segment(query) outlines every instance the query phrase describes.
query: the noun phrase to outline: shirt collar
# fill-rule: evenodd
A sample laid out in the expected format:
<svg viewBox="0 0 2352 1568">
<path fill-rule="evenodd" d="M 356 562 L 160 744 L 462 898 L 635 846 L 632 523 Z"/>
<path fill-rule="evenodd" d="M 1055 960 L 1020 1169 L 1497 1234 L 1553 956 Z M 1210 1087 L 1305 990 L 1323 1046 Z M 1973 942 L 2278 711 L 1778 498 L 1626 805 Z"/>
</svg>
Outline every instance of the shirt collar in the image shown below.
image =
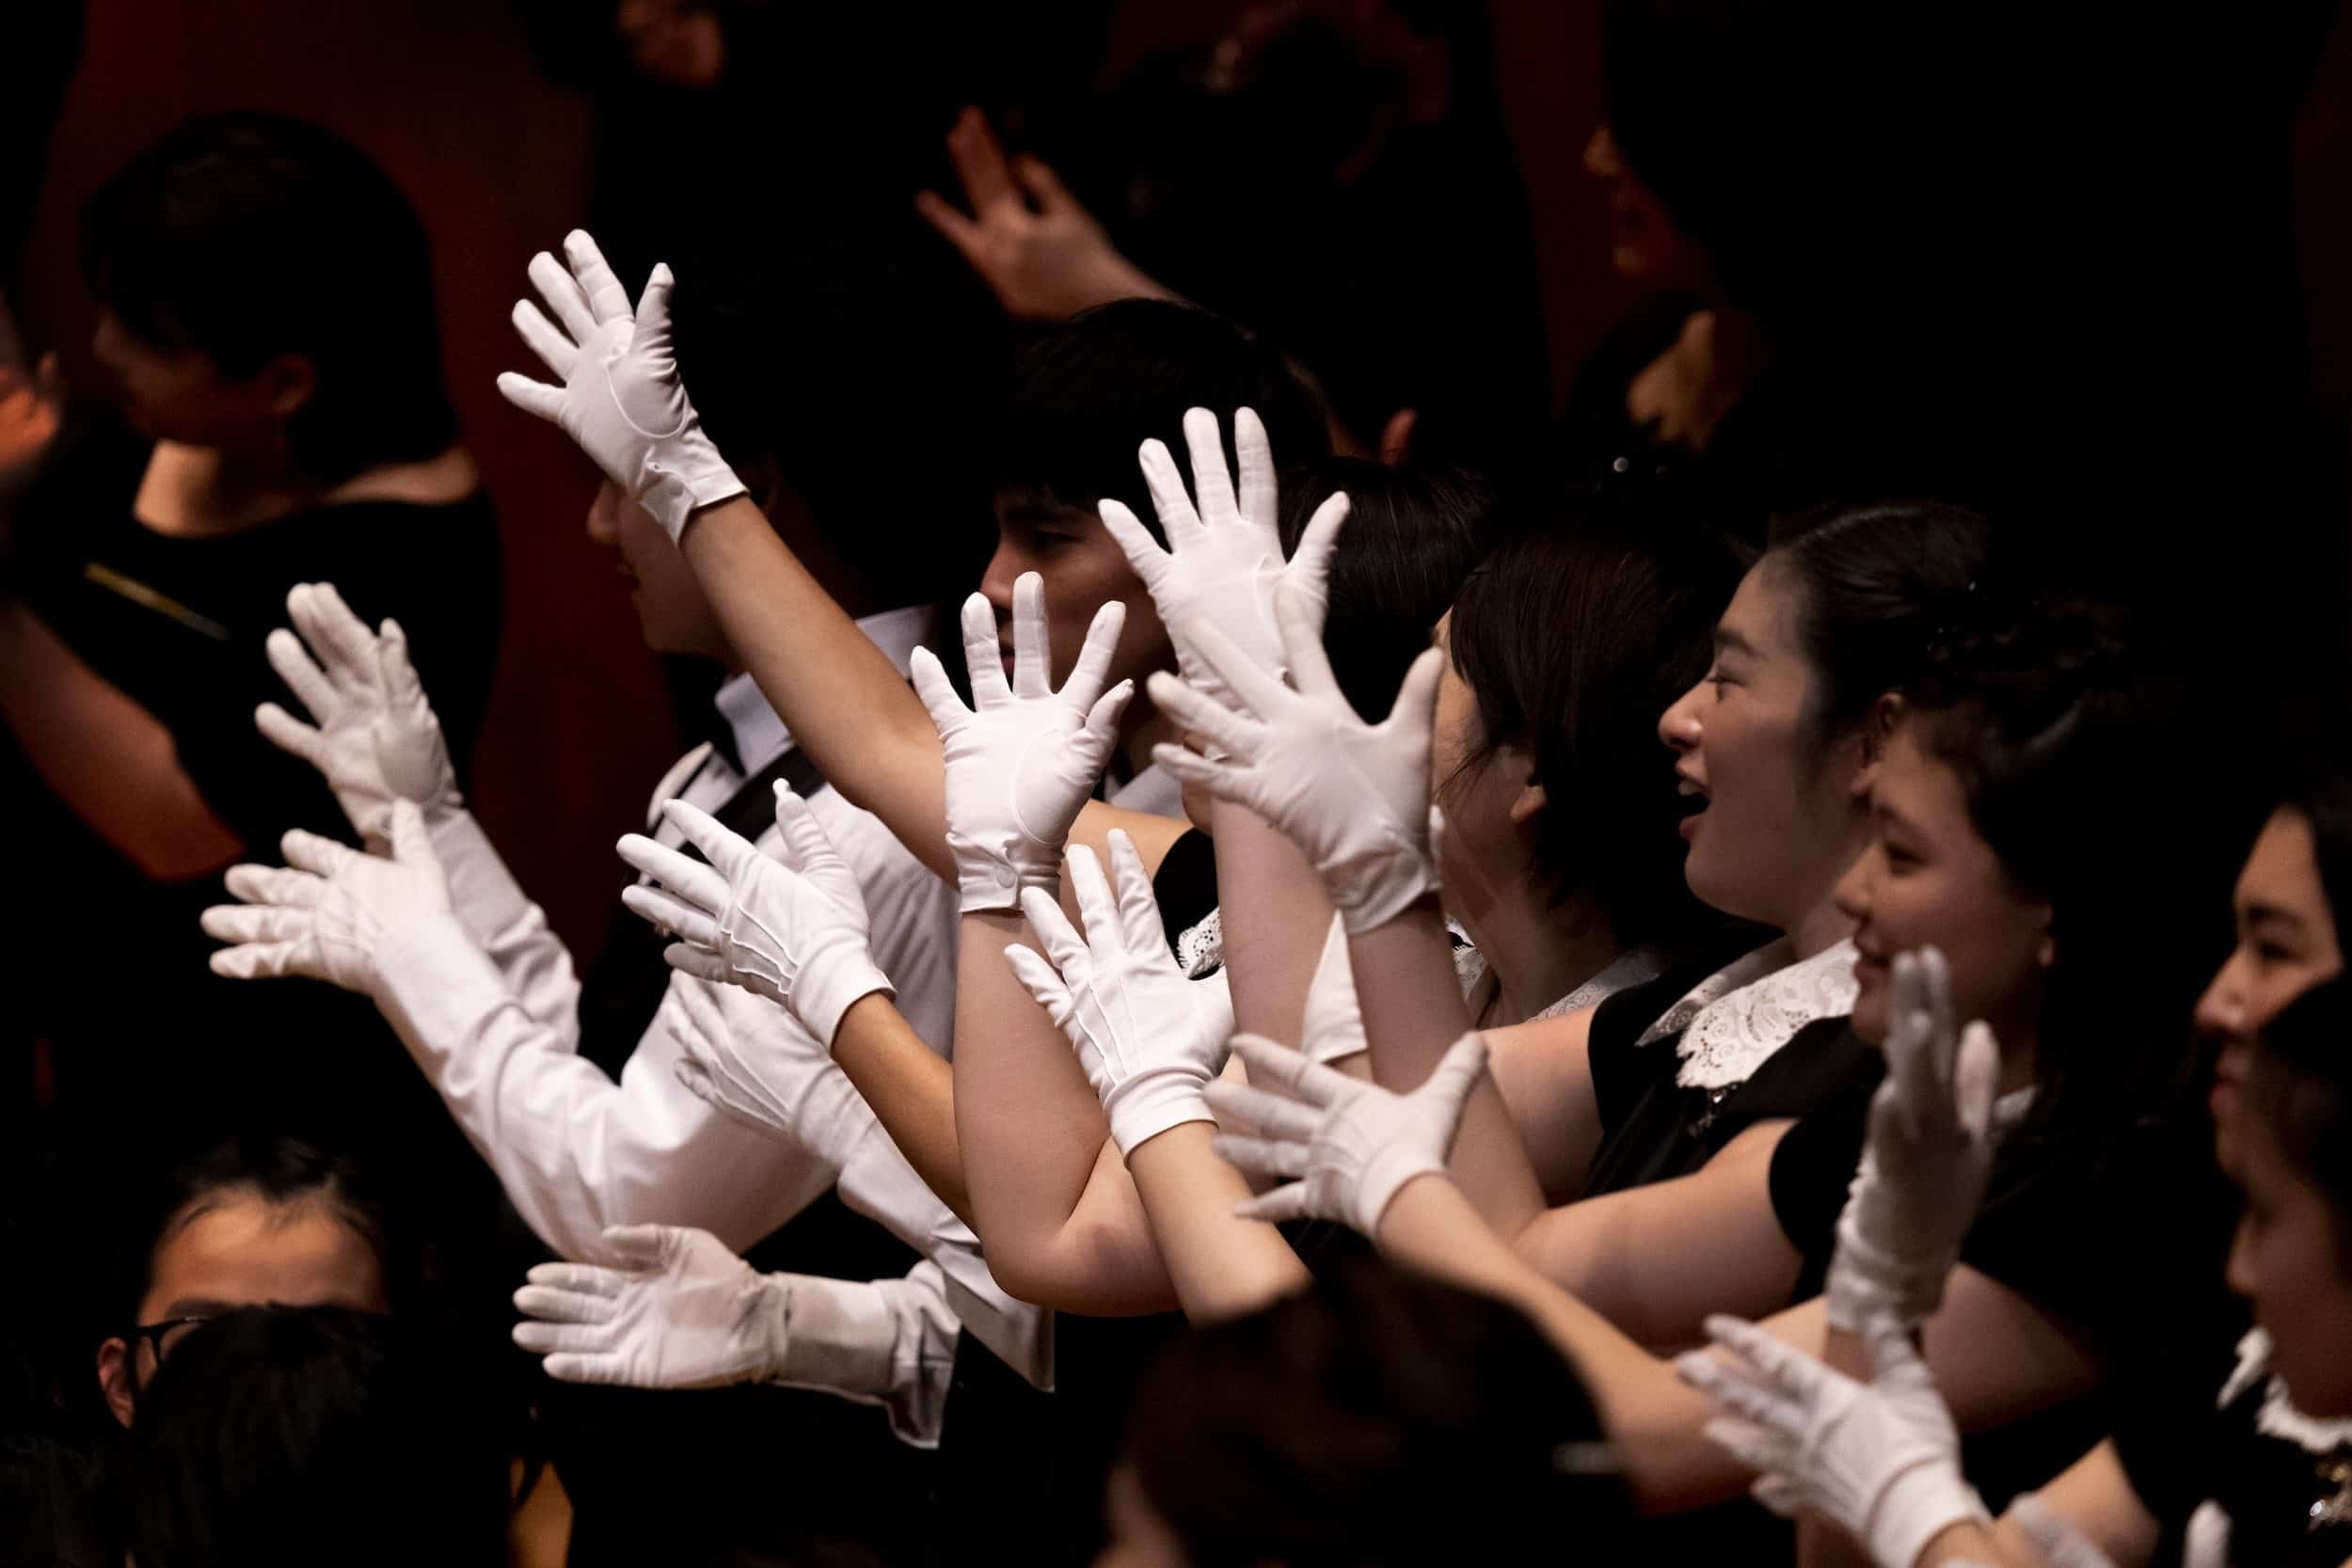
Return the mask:
<svg viewBox="0 0 2352 1568">
<path fill-rule="evenodd" d="M 747 777 L 758 773 L 793 744 L 790 733 L 747 673 L 732 676 L 720 687 L 713 700 L 722 726 L 713 740 L 724 759 L 738 773 Z M 933 611 L 930 606 L 912 606 L 862 618 L 854 624 L 888 658 L 902 676 L 908 673 L 912 653 L 927 631 Z"/>
</svg>

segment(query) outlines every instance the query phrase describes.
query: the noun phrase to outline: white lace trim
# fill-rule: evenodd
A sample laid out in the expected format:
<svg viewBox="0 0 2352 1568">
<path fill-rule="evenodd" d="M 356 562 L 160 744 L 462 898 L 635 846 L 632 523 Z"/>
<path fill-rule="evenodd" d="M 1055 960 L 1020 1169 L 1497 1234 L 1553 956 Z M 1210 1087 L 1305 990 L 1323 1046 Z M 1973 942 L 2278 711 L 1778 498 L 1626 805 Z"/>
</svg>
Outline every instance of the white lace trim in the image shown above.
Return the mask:
<svg viewBox="0 0 2352 1568">
<path fill-rule="evenodd" d="M 1198 980 L 1223 964 L 1221 908 L 1213 908 L 1201 920 L 1179 933 L 1173 949 L 1181 969 L 1187 978 Z"/>
<path fill-rule="evenodd" d="M 2267 1373 L 2270 1343 L 2265 1331 L 2258 1327 L 2249 1330 L 2238 1345 L 2236 1367 L 2217 1399 L 2217 1407 L 2226 1407 L 2249 1390 L 2259 1377 L 2266 1382 L 2256 1423 L 2262 1434 L 2296 1444 L 2310 1454 L 2325 1456 L 2352 1442 L 2352 1419 L 2324 1419 L 2309 1417 L 2294 1407 L 2283 1381 Z"/>
<path fill-rule="evenodd" d="M 1533 1016 L 1536 1019 L 1550 1019 L 1595 1006 L 1617 991 L 1656 979 L 1665 970 L 1667 959 L 1663 950 L 1654 947 L 1640 947 L 1629 951 L 1566 994 Z"/>
<path fill-rule="evenodd" d="M 1845 940 L 1808 959 L 1787 965 L 1701 1005 L 1684 1028 L 1677 1049 L 1681 1060 L 1676 1081 L 1686 1087 L 1719 1089 L 1742 1083 L 1806 1024 L 1851 1012 L 1858 990 L 1853 974 L 1854 948 Z M 1767 949 L 1740 960 L 1721 974 L 1729 974 L 1773 950 Z"/>
</svg>

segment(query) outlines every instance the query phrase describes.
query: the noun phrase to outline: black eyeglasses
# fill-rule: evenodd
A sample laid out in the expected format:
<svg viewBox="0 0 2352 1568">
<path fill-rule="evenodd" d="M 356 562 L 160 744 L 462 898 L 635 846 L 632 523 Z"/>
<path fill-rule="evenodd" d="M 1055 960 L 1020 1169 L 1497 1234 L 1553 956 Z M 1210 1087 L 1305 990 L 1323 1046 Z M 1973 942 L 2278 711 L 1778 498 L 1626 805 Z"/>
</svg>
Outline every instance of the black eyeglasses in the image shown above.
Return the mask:
<svg viewBox="0 0 2352 1568">
<path fill-rule="evenodd" d="M 152 1362 L 159 1366 L 167 1354 L 198 1326 L 212 1320 L 207 1314 L 170 1318 L 153 1323 L 135 1325 L 125 1334 L 133 1354 L 133 1367 L 136 1367 L 135 1354 L 138 1343 L 143 1340 L 149 1344 Z"/>
</svg>

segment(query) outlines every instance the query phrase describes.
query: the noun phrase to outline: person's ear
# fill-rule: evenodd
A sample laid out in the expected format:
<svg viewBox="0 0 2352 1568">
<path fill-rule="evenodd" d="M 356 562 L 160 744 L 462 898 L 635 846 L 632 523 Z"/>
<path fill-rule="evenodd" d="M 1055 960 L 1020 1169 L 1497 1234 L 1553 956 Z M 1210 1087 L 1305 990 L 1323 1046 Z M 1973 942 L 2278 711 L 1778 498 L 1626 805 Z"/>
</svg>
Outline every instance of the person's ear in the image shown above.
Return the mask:
<svg viewBox="0 0 2352 1568">
<path fill-rule="evenodd" d="M 1860 729 L 1860 754 L 1850 792 L 1854 799 L 1861 800 L 1868 795 L 1896 726 L 1906 709 L 1900 694 L 1889 692 L 1877 698 L 1866 715 Z"/>
<path fill-rule="evenodd" d="M 308 356 L 296 354 L 282 354 L 273 357 L 262 369 L 256 377 L 266 396 L 273 414 L 281 421 L 289 420 L 311 401 L 316 392 L 317 379 L 315 365 Z"/>
<path fill-rule="evenodd" d="M 1505 745 L 1492 760 L 1492 766 L 1507 766 L 1519 782 L 1507 808 L 1508 820 L 1515 827 L 1524 827 L 1547 807 L 1548 798 L 1545 786 L 1535 778 L 1534 759 L 1518 745 Z"/>
<path fill-rule="evenodd" d="M 133 1351 L 123 1338 L 108 1338 L 100 1345 L 97 1354 L 97 1374 L 105 1403 L 119 1425 L 128 1428 L 132 1423 L 135 1405 Z"/>
<path fill-rule="evenodd" d="M 2058 951 L 2054 928 L 2053 912 L 2048 905 L 2042 905 L 2036 919 L 2042 932 L 2042 939 L 2037 949 L 2036 961 L 2043 971 L 2054 969 L 2058 958 Z"/>
</svg>

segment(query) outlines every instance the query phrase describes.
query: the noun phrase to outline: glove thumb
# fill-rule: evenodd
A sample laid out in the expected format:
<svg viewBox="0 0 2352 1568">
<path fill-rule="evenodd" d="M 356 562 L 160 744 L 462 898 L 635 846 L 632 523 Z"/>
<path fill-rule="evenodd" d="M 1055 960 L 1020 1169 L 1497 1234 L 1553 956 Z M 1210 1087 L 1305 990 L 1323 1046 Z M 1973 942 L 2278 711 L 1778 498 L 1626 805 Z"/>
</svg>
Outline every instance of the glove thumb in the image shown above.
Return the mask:
<svg viewBox="0 0 2352 1568">
<path fill-rule="evenodd" d="M 392 801 L 389 835 L 392 859 L 401 864 L 429 869 L 437 876 L 440 869 L 421 809 L 413 800 L 403 798 Z"/>
</svg>

